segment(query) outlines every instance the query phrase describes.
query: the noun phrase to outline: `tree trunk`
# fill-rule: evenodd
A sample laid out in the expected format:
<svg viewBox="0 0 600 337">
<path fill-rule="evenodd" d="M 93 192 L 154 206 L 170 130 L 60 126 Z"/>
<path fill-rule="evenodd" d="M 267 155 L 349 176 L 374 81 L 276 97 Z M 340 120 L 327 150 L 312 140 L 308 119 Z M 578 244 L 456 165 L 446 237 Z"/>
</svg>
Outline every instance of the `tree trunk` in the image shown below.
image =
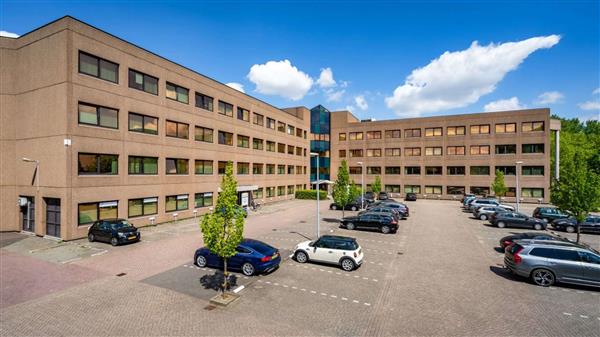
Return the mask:
<svg viewBox="0 0 600 337">
<path fill-rule="evenodd" d="M 346 205 L 342 206 L 342 218 L 346 217 L 345 216 L 345 206 Z"/>
<path fill-rule="evenodd" d="M 225 293 L 227 289 L 228 278 L 227 265 L 227 260 L 228 259 L 224 258 L 224 275 L 223 290 L 222 297 L 225 298 Z"/>
<path fill-rule="evenodd" d="M 580 241 L 581 224 L 578 220 L 577 223 L 577 237 L 576 242 L 579 243 Z"/>
</svg>

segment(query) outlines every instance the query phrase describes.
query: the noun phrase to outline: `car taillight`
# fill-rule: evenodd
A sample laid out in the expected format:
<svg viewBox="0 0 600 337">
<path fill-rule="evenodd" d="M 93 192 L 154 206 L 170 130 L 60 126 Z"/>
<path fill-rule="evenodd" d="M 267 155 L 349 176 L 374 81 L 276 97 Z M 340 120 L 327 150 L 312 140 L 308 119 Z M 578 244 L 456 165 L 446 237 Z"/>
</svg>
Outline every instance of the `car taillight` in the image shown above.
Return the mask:
<svg viewBox="0 0 600 337">
<path fill-rule="evenodd" d="M 271 256 L 266 256 L 262 258 L 261 257 L 261 262 L 269 262 L 267 261 L 271 260 Z"/>
<path fill-rule="evenodd" d="M 393 219 L 392 218 L 391 224 L 397 224 L 397 221 Z"/>
<path fill-rule="evenodd" d="M 515 264 L 518 264 L 522 262 L 522 259 L 519 255 L 519 254 L 523 249 L 523 247 L 519 247 L 515 253 L 513 255 L 513 259 Z"/>
<path fill-rule="evenodd" d="M 504 243 L 505 246 L 509 246 L 512 242 L 507 240 L 505 240 Z"/>
</svg>

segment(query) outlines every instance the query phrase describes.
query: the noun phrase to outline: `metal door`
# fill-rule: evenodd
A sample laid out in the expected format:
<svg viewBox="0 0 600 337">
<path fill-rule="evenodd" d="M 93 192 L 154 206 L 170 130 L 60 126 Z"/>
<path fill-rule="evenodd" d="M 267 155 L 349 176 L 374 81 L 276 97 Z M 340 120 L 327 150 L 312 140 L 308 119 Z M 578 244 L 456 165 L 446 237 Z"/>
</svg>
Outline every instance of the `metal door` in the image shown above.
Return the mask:
<svg viewBox="0 0 600 337">
<path fill-rule="evenodd" d="M 21 196 L 27 199 L 27 202 L 25 206 L 21 206 L 22 222 L 22 231 L 35 232 L 35 202 L 33 197 Z"/>
<path fill-rule="evenodd" d="M 56 237 L 60 237 L 60 230 L 61 222 L 60 224 L 61 216 L 61 200 L 57 198 L 45 198 L 46 206 L 46 234 L 50 236 Z"/>
</svg>

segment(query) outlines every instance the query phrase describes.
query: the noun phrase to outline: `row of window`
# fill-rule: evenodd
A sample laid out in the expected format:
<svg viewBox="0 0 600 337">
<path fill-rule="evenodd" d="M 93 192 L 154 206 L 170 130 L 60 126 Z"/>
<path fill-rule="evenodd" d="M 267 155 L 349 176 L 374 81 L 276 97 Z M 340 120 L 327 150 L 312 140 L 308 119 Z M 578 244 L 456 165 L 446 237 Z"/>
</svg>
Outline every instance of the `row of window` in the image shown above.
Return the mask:
<svg viewBox="0 0 600 337">
<path fill-rule="evenodd" d="M 468 166 L 469 175 L 486 175 L 495 174 L 496 170 L 500 171 L 506 175 L 516 175 L 516 166 L 495 166 L 495 170 L 491 171 L 489 166 Z M 442 166 L 425 166 L 423 171 L 421 166 L 404 166 L 404 175 L 421 175 L 422 171 L 428 176 L 437 175 L 443 175 L 444 170 Z M 371 175 L 381 175 L 383 171 L 387 175 L 398 175 L 402 174 L 401 166 L 385 166 L 383 170 L 381 166 L 366 166 L 366 174 Z M 522 176 L 544 176 L 544 166 L 522 166 Z M 465 166 L 446 166 L 446 175 L 451 176 L 462 176 L 466 175 L 467 169 Z M 349 166 L 349 174 L 362 174 L 362 166 Z"/>
<path fill-rule="evenodd" d="M 401 148 L 385 148 L 383 152 L 381 148 L 365 149 L 361 149 L 339 150 L 338 154 L 340 158 L 344 158 L 348 155 L 350 157 L 363 157 L 366 151 L 366 157 L 382 157 L 382 153 L 387 157 L 392 157 L 401 156 Z M 404 147 L 404 155 L 408 157 L 419 156 L 425 155 L 426 156 L 443 156 L 443 147 L 425 147 L 424 150 L 420 147 Z M 521 154 L 535 154 L 544 153 L 544 143 L 539 144 L 521 144 Z M 502 144 L 500 145 L 495 145 L 495 154 L 517 154 L 517 144 Z M 469 148 L 470 155 L 490 155 L 490 145 L 471 145 Z M 446 155 L 466 155 L 466 146 L 446 146 Z"/>
<path fill-rule="evenodd" d="M 439 185 L 426 185 L 422 187 L 421 185 L 408 185 L 404 185 L 404 193 L 412 193 L 428 195 L 443 195 L 443 186 Z M 544 188 L 533 188 L 525 187 L 521 189 L 521 197 L 526 198 L 544 198 Z M 446 186 L 446 195 L 463 195 L 467 192 L 465 186 Z M 478 195 L 490 195 L 490 187 L 480 186 L 470 186 L 469 192 Z M 388 185 L 386 184 L 384 188 L 387 193 L 401 193 L 401 185 Z M 516 197 L 516 189 L 513 187 L 509 187 L 505 195 L 507 197 Z M 370 188 L 370 185 L 366 186 Z"/>
<path fill-rule="evenodd" d="M 119 68 L 118 64 L 108 60 L 80 51 L 79 54 L 79 72 L 91 76 L 118 84 L 119 80 L 118 72 Z M 268 117 L 265 119 L 264 115 L 254 112 L 252 115 L 252 124 L 262 126 L 285 133 L 289 135 L 300 137 L 307 139 L 307 131 Z M 130 88 L 140 90 L 154 95 L 158 95 L 158 78 L 130 68 L 128 71 L 128 84 Z M 165 89 L 165 94 L 167 98 L 185 104 L 189 104 L 189 89 L 170 82 L 166 82 Z M 214 111 L 214 98 L 195 91 L 195 106 L 202 109 L 210 111 Z M 225 116 L 233 117 L 234 109 L 234 105 L 218 99 L 217 109 L 218 113 Z M 237 107 L 237 119 L 250 123 L 250 111 L 241 107 Z M 112 124 L 105 127 L 113 127 Z M 105 126 L 100 123 L 99 126 Z"/>
<path fill-rule="evenodd" d="M 338 140 L 342 141 L 351 140 L 363 140 L 366 132 L 366 140 L 382 139 L 383 134 L 386 139 L 393 138 L 401 138 L 402 129 L 392 129 L 394 130 L 375 131 L 339 133 Z M 423 133 L 425 137 L 436 137 L 443 136 L 443 127 L 432 127 L 430 128 L 416 128 L 404 129 L 404 138 L 417 138 L 422 136 Z M 535 121 L 531 122 L 521 122 L 521 132 L 539 132 L 544 131 L 544 121 Z M 495 134 L 517 133 L 517 123 L 497 123 L 495 126 Z M 491 133 L 491 124 L 482 124 L 480 125 L 469 125 L 469 131 L 471 135 L 487 134 Z M 450 126 L 446 128 L 446 136 L 461 136 L 466 135 L 467 126 Z"/>
<path fill-rule="evenodd" d="M 91 174 L 96 175 L 118 175 L 118 155 L 108 154 L 78 153 L 78 173 L 81 175 Z M 237 174 L 242 175 L 250 174 L 250 167 L 252 164 L 252 174 L 299 174 L 307 174 L 307 166 L 295 165 L 283 165 L 241 162 L 236 162 Z M 154 175 L 158 174 L 158 157 L 128 156 L 128 174 L 135 175 Z M 189 174 L 189 159 L 175 158 L 165 158 L 165 173 L 169 175 L 185 175 Z M 214 172 L 214 160 L 208 160 L 196 159 L 194 162 L 194 174 L 199 175 L 212 175 Z M 225 174 L 227 161 L 217 161 L 217 174 Z"/>
</svg>

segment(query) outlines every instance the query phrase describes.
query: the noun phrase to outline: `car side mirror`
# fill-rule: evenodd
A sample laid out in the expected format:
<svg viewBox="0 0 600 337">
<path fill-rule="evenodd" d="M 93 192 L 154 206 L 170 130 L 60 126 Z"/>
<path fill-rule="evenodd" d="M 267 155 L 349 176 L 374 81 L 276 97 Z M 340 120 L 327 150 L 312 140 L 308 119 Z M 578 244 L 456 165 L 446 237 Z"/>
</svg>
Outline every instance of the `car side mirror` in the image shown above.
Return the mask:
<svg viewBox="0 0 600 337">
<path fill-rule="evenodd" d="M 315 243 L 313 242 L 311 242 L 307 245 L 310 247 L 314 247 Z"/>
</svg>

